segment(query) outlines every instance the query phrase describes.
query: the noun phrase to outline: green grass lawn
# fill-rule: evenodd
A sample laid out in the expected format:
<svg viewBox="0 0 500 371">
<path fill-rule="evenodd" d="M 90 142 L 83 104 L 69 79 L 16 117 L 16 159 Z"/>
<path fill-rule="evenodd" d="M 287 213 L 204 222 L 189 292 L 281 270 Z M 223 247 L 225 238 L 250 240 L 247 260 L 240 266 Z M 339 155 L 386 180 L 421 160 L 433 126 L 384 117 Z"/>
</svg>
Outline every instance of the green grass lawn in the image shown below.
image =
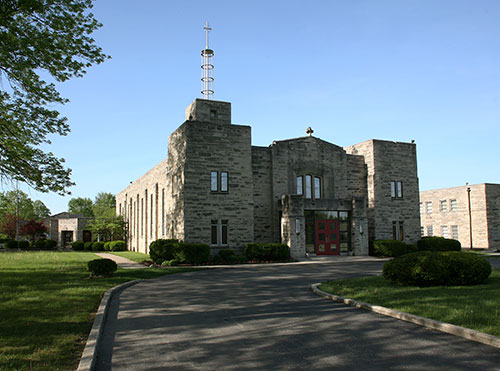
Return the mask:
<svg viewBox="0 0 500 371">
<path fill-rule="evenodd" d="M 140 263 L 146 260 L 150 260 L 150 256 L 147 254 L 142 253 L 138 252 L 128 251 L 123 251 L 117 252 L 113 251 L 109 251 L 109 253 L 123 257 L 136 262 Z"/>
<path fill-rule="evenodd" d="M 500 333 L 500 270 L 493 270 L 487 284 L 472 286 L 440 287 L 428 287 L 424 288 L 395 286 L 386 281 L 383 277 L 368 277 L 342 280 L 327 282 L 320 286 L 323 291 L 344 297 L 409 313 L 461 326 L 490 334 L 499 337 Z"/>
<path fill-rule="evenodd" d="M 149 268 L 134 270 L 119 269 L 112 277 L 105 278 L 89 279 L 87 268 L 88 261 L 98 258 L 95 254 L 88 252 L 22 252 L 10 253 L 2 252 L 0 256 L 0 371 L 9 370 L 61 370 L 76 369 L 100 301 L 105 291 L 122 283 L 132 280 L 154 278 L 167 274 L 195 270 L 190 268 L 179 268 L 161 269 Z"/>
</svg>

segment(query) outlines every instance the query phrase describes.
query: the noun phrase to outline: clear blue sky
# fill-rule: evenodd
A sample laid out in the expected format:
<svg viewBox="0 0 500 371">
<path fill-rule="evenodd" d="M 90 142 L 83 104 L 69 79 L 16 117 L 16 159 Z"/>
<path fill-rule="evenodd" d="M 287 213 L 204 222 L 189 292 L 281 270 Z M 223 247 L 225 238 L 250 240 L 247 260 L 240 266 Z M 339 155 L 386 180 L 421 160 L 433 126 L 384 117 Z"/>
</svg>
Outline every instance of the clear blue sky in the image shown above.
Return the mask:
<svg viewBox="0 0 500 371">
<path fill-rule="evenodd" d="M 96 2 L 92 13 L 105 25 L 94 35 L 97 42 L 113 59 L 90 69 L 85 78 L 72 80 L 59 86 L 61 93 L 72 101 L 60 110 L 68 117 L 72 132 L 67 137 L 54 137 L 50 150 L 66 159 L 76 184 L 69 197 L 29 192 L 32 199 L 40 199 L 55 213 L 66 210 L 70 197 L 93 197 L 100 191 L 117 193 L 162 160 L 167 155 L 167 138 L 184 120 L 184 110 L 200 93 L 200 53 L 205 41 L 203 26 L 207 19 L 211 26 L 210 45 L 215 51 L 215 99 L 232 102 L 233 123 L 252 125 L 252 144 L 266 146 L 276 140 L 304 136 L 307 126 L 313 127 L 315 136 L 341 146 L 351 145 L 373 138 L 417 143 L 419 179 L 421 190 L 487 182 L 500 184 L 500 0 L 460 0 L 256 1 L 162 1 L 102 0 Z"/>
</svg>

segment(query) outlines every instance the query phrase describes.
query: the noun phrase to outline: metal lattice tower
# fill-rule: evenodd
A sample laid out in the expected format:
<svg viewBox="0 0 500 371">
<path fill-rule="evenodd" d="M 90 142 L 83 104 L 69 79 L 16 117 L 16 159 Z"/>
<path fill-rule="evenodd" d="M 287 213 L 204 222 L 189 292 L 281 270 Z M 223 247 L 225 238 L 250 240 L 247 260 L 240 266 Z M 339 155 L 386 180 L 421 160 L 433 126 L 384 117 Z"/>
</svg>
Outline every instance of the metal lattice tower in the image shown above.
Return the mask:
<svg viewBox="0 0 500 371">
<path fill-rule="evenodd" d="M 209 31 L 213 29 L 209 27 L 208 20 L 203 28 L 206 33 L 206 45 L 205 49 L 201 51 L 202 61 L 201 70 L 202 68 L 202 75 L 201 79 L 202 85 L 201 90 L 202 98 L 207 99 L 212 99 L 214 94 L 213 86 L 214 76 L 213 78 L 214 68 L 213 60 L 214 52 L 209 47 Z"/>
</svg>

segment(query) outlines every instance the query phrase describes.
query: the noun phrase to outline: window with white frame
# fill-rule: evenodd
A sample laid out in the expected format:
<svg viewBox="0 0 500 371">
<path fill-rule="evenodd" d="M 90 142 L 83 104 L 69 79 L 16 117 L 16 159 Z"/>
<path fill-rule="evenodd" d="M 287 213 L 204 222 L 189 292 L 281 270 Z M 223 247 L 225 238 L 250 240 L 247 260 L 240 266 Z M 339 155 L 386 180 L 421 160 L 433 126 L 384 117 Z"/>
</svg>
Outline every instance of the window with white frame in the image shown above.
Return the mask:
<svg viewBox="0 0 500 371">
<path fill-rule="evenodd" d="M 215 246 L 224 246 L 228 244 L 228 220 L 215 219 L 217 220 L 211 220 L 211 244 Z"/>
<path fill-rule="evenodd" d="M 451 228 L 451 238 L 457 240 L 458 240 L 459 237 L 458 232 L 458 226 L 456 225 L 452 225 Z"/>
<path fill-rule="evenodd" d="M 448 226 L 441 226 L 441 233 L 442 237 L 447 238 L 448 238 Z"/>
<path fill-rule="evenodd" d="M 420 209 L 420 214 L 423 214 L 423 204 L 421 201 L 419 205 Z"/>
<path fill-rule="evenodd" d="M 427 226 L 427 236 L 433 236 L 433 226 L 431 225 L 429 226 Z"/>
<path fill-rule="evenodd" d="M 440 212 L 447 212 L 448 210 L 447 200 L 440 200 Z"/>
<path fill-rule="evenodd" d="M 425 203 L 426 207 L 426 213 L 430 214 L 431 212 L 432 214 L 432 202 L 427 202 Z"/>
<path fill-rule="evenodd" d="M 455 199 L 451 199 L 450 202 L 450 211 L 456 211 L 458 206 L 457 205 L 457 200 Z"/>
</svg>

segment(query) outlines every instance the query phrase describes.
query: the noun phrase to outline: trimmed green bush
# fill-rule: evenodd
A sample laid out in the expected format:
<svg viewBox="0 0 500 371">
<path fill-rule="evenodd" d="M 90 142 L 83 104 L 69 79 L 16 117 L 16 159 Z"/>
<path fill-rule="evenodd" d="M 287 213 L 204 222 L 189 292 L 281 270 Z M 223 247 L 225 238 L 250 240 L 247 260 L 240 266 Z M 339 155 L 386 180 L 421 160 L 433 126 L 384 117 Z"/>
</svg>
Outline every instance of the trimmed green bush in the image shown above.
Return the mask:
<svg viewBox="0 0 500 371">
<path fill-rule="evenodd" d="M 109 240 L 108 242 L 104 242 L 104 243 L 103 247 L 104 251 L 109 251 L 111 250 L 110 246 L 111 242 Z"/>
<path fill-rule="evenodd" d="M 89 241 L 90 242 L 85 242 L 84 245 L 84 250 L 87 251 L 92 251 L 92 248 L 93 242 Z"/>
<path fill-rule="evenodd" d="M 405 254 L 418 251 L 414 245 L 408 245 L 402 241 L 396 240 L 374 240 L 373 243 L 373 252 L 375 256 L 397 257 Z"/>
<path fill-rule="evenodd" d="M 452 239 L 447 239 L 443 237 L 433 236 L 428 236 L 423 238 L 417 242 L 418 251 L 436 251 L 440 252 L 449 251 L 461 251 L 461 245 L 459 241 Z"/>
<path fill-rule="evenodd" d="M 56 249 L 57 247 L 57 241 L 56 241 L 52 239 L 48 239 L 46 240 L 45 241 L 45 249 L 50 250 Z"/>
<path fill-rule="evenodd" d="M 491 273 L 491 267 L 488 261 L 481 257 L 470 254 L 458 252 L 442 252 L 423 251 L 399 256 L 384 264 L 383 271 L 384 278 L 396 284 L 407 286 L 418 286 L 422 287 L 427 286 L 472 285 L 485 282 Z"/>
<path fill-rule="evenodd" d="M 92 245 L 92 251 L 104 251 L 104 242 L 94 242 Z"/>
<path fill-rule="evenodd" d="M 89 261 L 87 265 L 88 265 L 88 269 L 91 273 L 92 276 L 111 276 L 117 269 L 117 264 L 113 260 L 109 259 L 94 259 L 96 260 Z"/>
<path fill-rule="evenodd" d="M 231 257 L 231 264 L 244 264 L 248 262 L 247 258 L 245 256 L 241 255 L 235 255 Z"/>
<path fill-rule="evenodd" d="M 208 262 L 210 258 L 210 249 L 209 245 L 203 244 L 199 244 L 178 242 L 177 245 L 177 250 L 175 254 L 175 258 L 181 263 L 194 264 L 200 264 Z"/>
<path fill-rule="evenodd" d="M 117 240 L 118 241 L 113 241 L 110 243 L 110 247 L 111 251 L 126 251 L 127 249 L 127 245 L 125 241 Z"/>
<path fill-rule="evenodd" d="M 18 247 L 18 241 L 14 240 L 10 240 L 5 243 L 5 248 L 10 249 L 17 249 Z"/>
<path fill-rule="evenodd" d="M 251 261 L 282 261 L 290 259 L 290 254 L 288 246 L 284 244 L 272 243 L 264 244 L 248 243 L 244 250 L 244 254 L 247 259 Z"/>
<path fill-rule="evenodd" d="M 175 259 L 175 255 L 177 250 L 177 245 L 179 241 L 176 239 L 159 239 L 154 241 L 150 245 L 150 249 L 149 254 L 151 259 L 157 264 L 162 264 L 163 261 L 169 261 Z"/>
<path fill-rule="evenodd" d="M 80 240 L 76 240 L 78 241 L 74 241 L 71 246 L 72 246 L 72 249 L 76 251 L 80 251 L 84 250 L 84 242 Z"/>
<path fill-rule="evenodd" d="M 30 245 L 29 241 L 23 240 L 22 241 L 18 241 L 17 243 L 17 247 L 20 249 L 25 250 L 29 249 Z"/>
<path fill-rule="evenodd" d="M 36 241 L 35 240 L 34 247 L 37 249 L 44 250 L 46 246 L 46 240 L 41 239 Z"/>
<path fill-rule="evenodd" d="M 234 250 L 230 249 L 221 249 L 220 251 L 219 249 L 218 255 L 222 258 L 222 262 L 226 263 L 230 263 L 232 258 L 236 255 L 235 254 Z"/>
</svg>

